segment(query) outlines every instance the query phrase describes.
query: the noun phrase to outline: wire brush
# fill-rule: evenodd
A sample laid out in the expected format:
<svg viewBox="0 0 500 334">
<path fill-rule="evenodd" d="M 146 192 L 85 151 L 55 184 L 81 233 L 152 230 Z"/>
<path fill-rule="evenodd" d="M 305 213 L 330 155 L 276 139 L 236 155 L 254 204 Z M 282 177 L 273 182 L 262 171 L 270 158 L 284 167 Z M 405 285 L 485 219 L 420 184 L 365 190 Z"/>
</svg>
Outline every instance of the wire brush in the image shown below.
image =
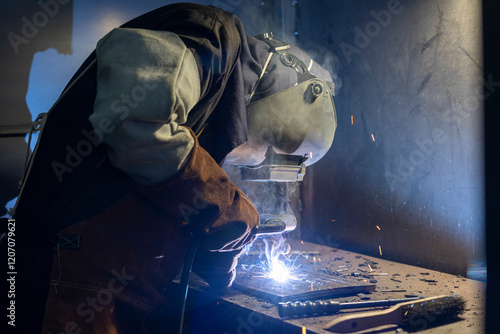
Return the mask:
<svg viewBox="0 0 500 334">
<path fill-rule="evenodd" d="M 459 296 L 444 296 L 439 296 L 415 300 L 398 304 L 387 309 L 347 315 L 338 318 L 329 323 L 325 327 L 326 330 L 337 333 L 349 333 L 361 331 L 377 327 L 389 325 L 397 325 L 403 327 L 409 331 L 417 331 L 443 324 L 456 320 L 465 312 L 465 300 Z"/>
</svg>

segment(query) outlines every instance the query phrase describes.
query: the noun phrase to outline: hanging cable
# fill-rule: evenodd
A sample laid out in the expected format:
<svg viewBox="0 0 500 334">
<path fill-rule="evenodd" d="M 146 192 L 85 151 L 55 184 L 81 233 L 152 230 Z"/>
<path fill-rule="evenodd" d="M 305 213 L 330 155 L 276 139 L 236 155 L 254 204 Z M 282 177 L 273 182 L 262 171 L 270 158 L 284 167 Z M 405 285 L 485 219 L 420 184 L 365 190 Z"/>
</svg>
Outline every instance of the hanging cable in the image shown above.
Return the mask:
<svg viewBox="0 0 500 334">
<path fill-rule="evenodd" d="M 191 244 L 182 269 L 180 285 L 181 292 L 184 292 L 181 308 L 179 330 L 179 334 L 182 334 L 183 330 L 184 317 L 187 298 L 189 287 L 189 281 L 192 268 L 195 256 L 197 251 L 198 245 L 198 239 L 194 238 Z"/>
</svg>

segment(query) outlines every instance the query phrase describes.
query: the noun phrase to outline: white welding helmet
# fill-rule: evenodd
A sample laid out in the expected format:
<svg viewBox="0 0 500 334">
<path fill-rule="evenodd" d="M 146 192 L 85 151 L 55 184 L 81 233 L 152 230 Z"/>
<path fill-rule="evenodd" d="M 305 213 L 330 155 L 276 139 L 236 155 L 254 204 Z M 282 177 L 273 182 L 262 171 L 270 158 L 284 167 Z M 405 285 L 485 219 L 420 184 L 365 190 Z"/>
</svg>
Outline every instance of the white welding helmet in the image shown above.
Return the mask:
<svg viewBox="0 0 500 334">
<path fill-rule="evenodd" d="M 268 33 L 257 37 L 270 45 L 269 55 L 247 102 L 248 141 L 231 152 L 226 159 L 226 163 L 239 166 L 244 171 L 259 171 L 263 180 L 274 179 L 278 181 L 288 181 L 301 180 L 306 166 L 313 164 L 324 156 L 332 145 L 337 125 L 336 112 L 333 99 L 335 89 L 330 74 L 315 62 L 301 49 L 273 38 Z M 293 82 L 288 88 L 285 83 L 279 82 L 284 71 L 283 66 L 288 72 L 284 75 L 289 75 L 292 68 Z M 298 175 L 288 167 L 299 164 Z M 267 88 L 285 85 L 277 92 Z M 273 59 L 276 70 L 269 70 Z M 269 166 L 280 169 L 273 173 Z"/>
</svg>

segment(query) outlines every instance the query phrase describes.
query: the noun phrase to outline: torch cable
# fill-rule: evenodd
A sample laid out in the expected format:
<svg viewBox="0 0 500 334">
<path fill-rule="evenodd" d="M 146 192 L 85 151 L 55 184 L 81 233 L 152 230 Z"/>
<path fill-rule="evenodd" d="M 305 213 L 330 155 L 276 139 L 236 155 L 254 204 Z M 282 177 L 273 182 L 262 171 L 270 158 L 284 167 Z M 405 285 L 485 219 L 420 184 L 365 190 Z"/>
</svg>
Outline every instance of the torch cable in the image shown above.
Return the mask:
<svg viewBox="0 0 500 334">
<path fill-rule="evenodd" d="M 194 238 L 190 246 L 186 257 L 184 263 L 182 270 L 180 284 L 180 291 L 184 293 L 182 301 L 181 308 L 179 330 L 179 334 L 182 334 L 183 330 L 184 318 L 187 299 L 189 287 L 189 281 L 192 268 L 198 246 L 198 239 Z"/>
</svg>

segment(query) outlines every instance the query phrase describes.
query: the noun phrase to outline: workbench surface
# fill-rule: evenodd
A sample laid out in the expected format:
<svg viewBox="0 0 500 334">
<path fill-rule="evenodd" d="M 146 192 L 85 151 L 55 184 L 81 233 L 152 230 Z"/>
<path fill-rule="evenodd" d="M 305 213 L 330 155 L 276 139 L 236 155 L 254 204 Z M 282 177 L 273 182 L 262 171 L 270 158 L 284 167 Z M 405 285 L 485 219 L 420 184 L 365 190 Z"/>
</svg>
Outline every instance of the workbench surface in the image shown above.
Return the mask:
<svg viewBox="0 0 500 334">
<path fill-rule="evenodd" d="M 292 251 L 317 252 L 315 256 L 309 256 L 310 266 L 317 267 L 317 272 L 329 272 L 335 275 L 348 275 L 352 278 L 351 273 L 368 271 L 373 274 L 382 273 L 369 278 L 360 276 L 355 279 L 372 281 L 376 286 L 376 290 L 371 293 L 333 299 L 339 302 L 351 302 L 403 298 L 407 295 L 413 295 L 429 297 L 443 295 L 459 295 L 466 299 L 466 312 L 460 316 L 459 320 L 442 326 L 432 327 L 432 323 L 421 322 L 419 333 L 434 334 L 471 334 L 484 333 L 485 303 L 486 283 L 466 278 L 385 260 L 316 244 L 292 241 Z M 324 329 L 325 325 L 340 316 L 353 313 L 353 311 L 343 311 L 338 315 L 322 316 L 282 320 L 279 315 L 277 306 L 269 301 L 232 289 L 221 297 L 216 297 L 211 303 L 201 302 L 205 293 L 203 286 L 200 293 L 191 293 L 190 307 L 194 310 L 187 320 L 197 324 L 190 332 L 197 333 L 247 334 L 254 333 L 293 333 L 324 334 L 332 333 Z M 376 332 L 378 333 L 406 333 L 404 329 L 391 327 Z"/>
</svg>

